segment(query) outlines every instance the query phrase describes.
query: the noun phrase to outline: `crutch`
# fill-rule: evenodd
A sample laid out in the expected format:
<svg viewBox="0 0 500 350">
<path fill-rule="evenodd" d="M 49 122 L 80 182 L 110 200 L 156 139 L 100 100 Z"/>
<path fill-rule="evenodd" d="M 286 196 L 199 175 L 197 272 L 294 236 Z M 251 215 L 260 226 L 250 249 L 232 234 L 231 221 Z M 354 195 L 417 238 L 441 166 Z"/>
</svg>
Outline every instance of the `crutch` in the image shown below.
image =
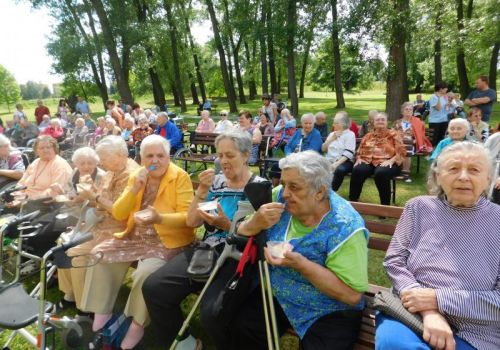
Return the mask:
<svg viewBox="0 0 500 350">
<path fill-rule="evenodd" d="M 279 333 L 277 325 L 276 316 L 273 299 L 272 286 L 271 286 L 268 263 L 265 259 L 263 251 L 267 235 L 267 231 L 262 231 L 257 235 L 258 257 L 259 276 L 263 301 L 264 314 L 267 340 L 269 350 L 280 350 L 279 337 Z M 272 184 L 268 181 L 263 182 L 257 182 L 249 183 L 244 187 L 244 192 L 255 210 L 256 211 L 264 204 L 272 202 Z"/>
<path fill-rule="evenodd" d="M 190 311 L 177 335 L 169 349 L 174 350 L 182 338 L 203 297 L 213 280 L 224 263 L 229 257 L 239 261 L 241 254 L 234 243 L 232 245 L 231 239 L 226 240 L 224 248 L 215 265 L 214 268 Z M 250 203 L 246 201 L 238 201 L 238 209 L 234 216 L 229 233 L 234 233 L 237 222 L 253 212 L 254 211 Z"/>
</svg>

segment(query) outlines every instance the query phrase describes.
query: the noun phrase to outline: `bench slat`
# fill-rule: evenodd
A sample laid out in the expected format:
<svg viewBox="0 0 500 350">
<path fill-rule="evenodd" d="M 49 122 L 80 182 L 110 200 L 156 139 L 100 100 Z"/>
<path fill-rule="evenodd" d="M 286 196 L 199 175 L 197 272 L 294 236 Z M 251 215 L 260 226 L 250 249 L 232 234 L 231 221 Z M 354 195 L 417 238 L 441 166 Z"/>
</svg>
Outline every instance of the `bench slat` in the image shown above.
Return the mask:
<svg viewBox="0 0 500 350">
<path fill-rule="evenodd" d="M 398 218 L 401 216 L 403 209 L 402 207 L 387 206 L 383 205 L 365 203 L 357 202 L 350 202 L 353 207 L 362 215 L 384 216 L 394 218 Z"/>
<path fill-rule="evenodd" d="M 393 235 L 395 230 L 394 224 L 378 222 L 370 221 L 366 221 L 365 223 L 366 227 L 371 233 L 375 233 L 387 235 Z"/>
</svg>

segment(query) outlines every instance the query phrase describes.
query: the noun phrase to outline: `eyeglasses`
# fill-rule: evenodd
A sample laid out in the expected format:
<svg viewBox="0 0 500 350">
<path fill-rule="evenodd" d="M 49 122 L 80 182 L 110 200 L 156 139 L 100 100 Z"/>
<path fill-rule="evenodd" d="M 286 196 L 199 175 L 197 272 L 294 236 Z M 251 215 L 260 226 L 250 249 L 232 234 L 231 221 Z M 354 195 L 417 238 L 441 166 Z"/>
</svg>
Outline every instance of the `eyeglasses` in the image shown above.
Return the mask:
<svg viewBox="0 0 500 350">
<path fill-rule="evenodd" d="M 220 113 L 220 116 L 226 116 L 228 115 L 224 113 Z"/>
</svg>

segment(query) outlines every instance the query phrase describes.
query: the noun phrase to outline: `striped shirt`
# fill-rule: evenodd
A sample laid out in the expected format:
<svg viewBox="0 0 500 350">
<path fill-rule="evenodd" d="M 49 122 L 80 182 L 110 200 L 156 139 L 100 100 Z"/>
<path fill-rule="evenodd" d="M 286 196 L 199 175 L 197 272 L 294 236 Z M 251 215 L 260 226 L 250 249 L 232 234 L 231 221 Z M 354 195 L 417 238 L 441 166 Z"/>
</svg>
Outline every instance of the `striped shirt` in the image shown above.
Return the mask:
<svg viewBox="0 0 500 350">
<path fill-rule="evenodd" d="M 500 207 L 481 197 L 474 207 L 466 208 L 453 207 L 447 201 L 431 196 L 420 196 L 408 202 L 398 224 L 384 261 L 384 265 L 396 291 L 413 288 L 432 288 L 436 290 L 439 312 L 446 317 L 451 326 L 455 328 L 457 335 L 479 349 L 500 349 Z"/>
</svg>

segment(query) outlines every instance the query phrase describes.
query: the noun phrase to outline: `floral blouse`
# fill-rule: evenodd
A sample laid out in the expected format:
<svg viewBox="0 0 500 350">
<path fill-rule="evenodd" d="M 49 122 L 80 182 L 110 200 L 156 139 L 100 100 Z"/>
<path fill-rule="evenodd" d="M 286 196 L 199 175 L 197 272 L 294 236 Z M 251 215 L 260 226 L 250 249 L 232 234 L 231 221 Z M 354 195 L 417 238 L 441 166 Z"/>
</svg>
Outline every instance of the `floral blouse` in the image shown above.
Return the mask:
<svg viewBox="0 0 500 350">
<path fill-rule="evenodd" d="M 376 166 L 378 166 L 385 161 L 388 160 L 397 155 L 396 164 L 401 164 L 402 160 L 406 155 L 406 148 L 403 143 L 401 136 L 396 130 L 386 129 L 381 131 L 374 131 L 366 135 L 362 140 L 357 152 L 358 152 L 357 158 Z"/>
</svg>

